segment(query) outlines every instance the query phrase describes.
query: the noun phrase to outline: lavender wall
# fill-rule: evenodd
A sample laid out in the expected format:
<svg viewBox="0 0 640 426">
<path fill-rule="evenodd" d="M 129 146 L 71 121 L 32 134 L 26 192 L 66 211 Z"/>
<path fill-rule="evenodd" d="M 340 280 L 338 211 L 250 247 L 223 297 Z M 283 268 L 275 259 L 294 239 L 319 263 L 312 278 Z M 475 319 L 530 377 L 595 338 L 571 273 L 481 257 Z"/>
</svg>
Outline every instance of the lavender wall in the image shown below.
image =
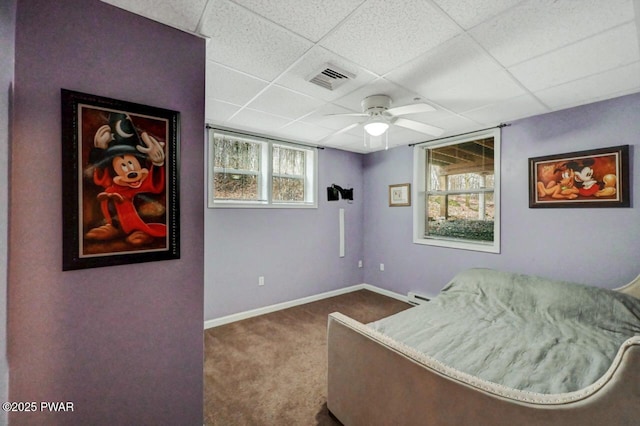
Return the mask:
<svg viewBox="0 0 640 426">
<path fill-rule="evenodd" d="M 412 148 L 403 147 L 367 155 L 364 160 L 365 204 L 364 231 L 365 282 L 404 294 L 412 290 L 434 295 L 460 270 L 471 267 L 487 267 L 569 280 L 610 288 L 622 285 L 640 273 L 637 256 L 640 251 L 640 211 L 635 205 L 640 195 L 639 159 L 636 150 L 640 133 L 640 93 L 518 121 L 502 131 L 501 198 L 501 254 L 492 254 L 412 244 L 412 208 L 387 208 L 387 185 L 412 181 Z M 624 144 L 631 144 L 632 208 L 528 209 L 528 158 L 550 154 L 569 152 Z M 385 263 L 385 272 L 379 271 L 379 263 Z"/>
<path fill-rule="evenodd" d="M 0 55 L 0 402 L 8 401 L 8 389 L 9 371 L 6 353 L 7 347 L 6 343 L 7 329 L 6 325 L 7 311 L 7 242 L 8 220 L 8 151 L 10 112 L 10 104 L 12 85 L 14 74 L 14 44 L 15 22 L 15 1 L 0 2 L 0 51 L 4 53 Z M 7 420 L 7 413 L 3 411 L 0 414 L 0 424 L 5 424 Z"/>
<path fill-rule="evenodd" d="M 363 255 L 362 240 L 363 209 L 364 199 L 362 181 L 362 155 L 333 149 L 318 150 L 319 160 L 318 209 L 205 209 L 205 319 L 209 320 L 232 314 L 313 295 L 362 283 L 362 270 L 356 265 Z M 326 187 L 332 184 L 354 188 L 355 201 L 351 204 L 344 200 L 327 202 Z M 345 232 L 346 250 L 344 259 L 339 257 L 339 212 L 340 207 L 345 209 Z M 265 276 L 265 286 L 258 286 L 258 276 Z"/>
<path fill-rule="evenodd" d="M 10 415 L 12 424 L 139 424 L 202 425 L 203 183 L 203 142 L 205 41 L 150 21 L 95 0 L 17 0 L 14 131 L 12 140 L 10 228 L 9 325 L 10 400 L 17 401 L 73 401 L 75 412 L 55 414 L 44 412 Z M 66 272 L 61 272 L 61 197 L 60 88 L 75 90 L 181 111 L 181 148 L 180 211 L 182 252 L 180 260 L 157 262 Z"/>
</svg>

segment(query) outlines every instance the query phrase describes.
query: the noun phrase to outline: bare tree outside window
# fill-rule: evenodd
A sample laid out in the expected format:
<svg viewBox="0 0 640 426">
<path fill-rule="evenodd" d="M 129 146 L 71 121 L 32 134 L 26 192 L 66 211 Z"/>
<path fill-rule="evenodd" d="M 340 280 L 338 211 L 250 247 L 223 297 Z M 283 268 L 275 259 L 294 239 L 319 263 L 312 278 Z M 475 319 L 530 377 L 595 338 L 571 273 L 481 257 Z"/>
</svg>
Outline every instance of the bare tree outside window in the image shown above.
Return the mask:
<svg viewBox="0 0 640 426">
<path fill-rule="evenodd" d="M 260 160 L 261 147 L 259 143 L 246 142 L 222 135 L 216 135 L 214 146 L 214 189 L 217 199 L 238 200 L 256 200 L 260 199 L 259 188 Z"/>
<path fill-rule="evenodd" d="M 317 153 L 315 148 L 292 142 L 281 141 L 228 130 L 212 128 L 209 141 L 209 207 L 242 207 L 315 208 L 317 193 Z"/>
<path fill-rule="evenodd" d="M 305 197 L 305 152 L 297 149 L 274 145 L 272 149 L 273 166 L 272 195 L 274 201 L 304 201 Z"/>
</svg>

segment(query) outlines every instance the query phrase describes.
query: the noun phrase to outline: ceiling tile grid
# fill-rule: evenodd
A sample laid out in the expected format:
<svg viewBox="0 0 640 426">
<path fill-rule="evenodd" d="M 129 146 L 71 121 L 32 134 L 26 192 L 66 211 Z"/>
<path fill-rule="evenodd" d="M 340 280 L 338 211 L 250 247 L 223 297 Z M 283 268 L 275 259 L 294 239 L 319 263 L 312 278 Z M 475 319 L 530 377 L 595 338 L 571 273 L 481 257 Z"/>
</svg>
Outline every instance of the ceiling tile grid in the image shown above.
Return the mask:
<svg viewBox="0 0 640 426">
<path fill-rule="evenodd" d="M 546 113 L 551 111 L 548 107 L 543 104 L 535 97 L 529 94 L 525 94 L 508 99 L 505 99 L 495 103 L 486 105 L 477 109 L 465 112 L 464 116 L 470 119 L 487 126 L 495 125 L 497 123 L 519 119 L 525 117 Z"/>
<path fill-rule="evenodd" d="M 321 42 L 322 46 L 344 57 L 350 58 L 356 63 L 378 74 L 383 74 L 408 61 L 454 36 L 460 32 L 459 27 L 438 9 L 428 2 L 423 0 L 390 1 L 386 0 L 368 0 L 359 10 Z"/>
<path fill-rule="evenodd" d="M 296 34 L 265 19 L 227 0 L 216 0 L 209 4 L 207 12 L 203 18 L 201 32 L 211 40 L 207 43 L 207 59 L 255 76 L 270 81 L 282 73 L 314 44 Z"/>
<path fill-rule="evenodd" d="M 501 15 L 471 30 L 470 34 L 495 58 L 504 66 L 508 67 L 594 35 L 629 21 L 633 16 L 632 0 L 529 0 Z"/>
<path fill-rule="evenodd" d="M 205 104 L 205 116 L 207 123 L 223 125 L 226 122 L 242 108 L 241 106 L 222 101 L 219 101 L 211 98 L 207 98 Z"/>
<path fill-rule="evenodd" d="M 278 129 L 277 133 L 286 139 L 292 140 L 296 140 L 310 143 L 315 140 L 318 140 L 329 136 L 333 130 L 324 128 L 314 125 L 299 121 L 294 121 L 283 127 Z"/>
<path fill-rule="evenodd" d="M 312 112 L 325 103 L 315 98 L 278 86 L 272 85 L 256 97 L 247 107 L 262 111 L 267 111 L 273 114 L 293 119 L 297 119 Z"/>
<path fill-rule="evenodd" d="M 522 0 L 433 0 L 436 4 L 456 22 L 463 28 L 468 30 L 480 23 L 501 13 L 522 2 Z"/>
<path fill-rule="evenodd" d="M 238 128 L 240 130 L 244 130 L 262 133 L 266 136 L 286 125 L 291 121 L 287 118 L 278 116 L 249 108 L 243 108 L 226 121 L 222 122 L 221 124 L 227 125 Z"/>
<path fill-rule="evenodd" d="M 259 93 L 267 87 L 269 83 L 265 81 L 220 65 L 214 62 L 207 63 L 206 76 L 206 99 L 223 101 L 240 105 L 244 105 L 250 101 Z M 220 84 L 220 82 L 225 82 L 225 84 Z"/>
<path fill-rule="evenodd" d="M 272 1 L 258 0 L 234 0 L 237 4 L 241 5 L 254 12 L 314 42 L 319 40 L 363 3 L 363 0 L 276 0 Z"/>
<path fill-rule="evenodd" d="M 531 91 L 536 91 L 606 71 L 638 61 L 640 57 L 638 46 L 637 33 L 635 25 L 626 24 L 601 33 L 595 36 L 564 47 L 509 68 L 509 71 Z"/>
<path fill-rule="evenodd" d="M 640 91 L 640 61 L 625 66 L 617 68 L 601 73 L 589 76 L 582 79 L 574 80 L 567 83 L 536 92 L 535 95 L 547 105 L 555 109 L 562 109 L 586 103 L 623 95 Z"/>
<path fill-rule="evenodd" d="M 346 127 L 354 122 L 354 117 L 339 115 L 340 114 L 346 114 L 353 113 L 354 111 L 336 104 L 328 103 L 302 118 L 301 117 L 300 121 L 337 131 Z"/>
<path fill-rule="evenodd" d="M 372 152 L 385 147 L 365 147 L 362 124 L 369 117 L 336 115 L 362 113 L 362 99 L 380 93 L 392 98 L 392 108 L 424 102 L 436 110 L 401 117 L 442 128 L 445 136 L 467 132 L 526 117 L 640 91 L 640 12 L 637 0 L 188 0 L 103 0 L 115 6 L 201 36 L 207 40 L 207 59 L 205 105 L 207 122 L 231 128 L 358 152 Z M 344 71 L 351 77 L 333 91 L 308 81 L 328 64 Z M 435 137 L 392 125 L 389 131 L 390 147 L 429 140 Z"/>
<path fill-rule="evenodd" d="M 467 36 L 459 36 L 430 51 L 402 67 L 395 70 L 385 77 L 406 87 L 413 87 L 424 97 L 439 105 L 456 113 L 460 113 L 502 100 L 507 99 L 523 94 L 525 90 L 490 57 L 478 47 L 476 43 Z"/>
</svg>

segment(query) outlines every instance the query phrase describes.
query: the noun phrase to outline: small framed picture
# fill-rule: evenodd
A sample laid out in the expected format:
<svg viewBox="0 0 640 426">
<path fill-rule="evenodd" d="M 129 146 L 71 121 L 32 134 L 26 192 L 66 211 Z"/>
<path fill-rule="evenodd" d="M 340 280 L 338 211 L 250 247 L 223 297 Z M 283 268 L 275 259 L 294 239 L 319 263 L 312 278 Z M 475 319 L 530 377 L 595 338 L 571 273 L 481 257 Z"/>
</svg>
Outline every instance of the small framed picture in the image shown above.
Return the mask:
<svg viewBox="0 0 640 426">
<path fill-rule="evenodd" d="M 389 206 L 392 207 L 411 206 L 411 183 L 404 183 L 400 184 L 389 185 Z"/>
<path fill-rule="evenodd" d="M 178 196 L 179 112 L 62 89 L 62 159 L 63 183 L 63 270 L 69 270 L 173 259 L 179 259 L 179 205 Z"/>
<path fill-rule="evenodd" d="M 529 159 L 529 208 L 576 207 L 630 207 L 629 174 L 629 145 L 612 147 L 538 157 Z"/>
</svg>

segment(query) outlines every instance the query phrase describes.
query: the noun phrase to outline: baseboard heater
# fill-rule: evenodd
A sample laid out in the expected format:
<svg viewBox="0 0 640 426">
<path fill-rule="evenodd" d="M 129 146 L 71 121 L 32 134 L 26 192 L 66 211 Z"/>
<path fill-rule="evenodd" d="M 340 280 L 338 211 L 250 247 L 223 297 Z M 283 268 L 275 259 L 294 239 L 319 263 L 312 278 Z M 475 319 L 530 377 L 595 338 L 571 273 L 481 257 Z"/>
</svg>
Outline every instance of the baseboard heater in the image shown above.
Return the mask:
<svg viewBox="0 0 640 426">
<path fill-rule="evenodd" d="M 418 293 L 410 291 L 407 298 L 409 303 L 413 304 L 414 305 L 419 305 L 428 302 L 431 298 L 423 294 Z"/>
</svg>

